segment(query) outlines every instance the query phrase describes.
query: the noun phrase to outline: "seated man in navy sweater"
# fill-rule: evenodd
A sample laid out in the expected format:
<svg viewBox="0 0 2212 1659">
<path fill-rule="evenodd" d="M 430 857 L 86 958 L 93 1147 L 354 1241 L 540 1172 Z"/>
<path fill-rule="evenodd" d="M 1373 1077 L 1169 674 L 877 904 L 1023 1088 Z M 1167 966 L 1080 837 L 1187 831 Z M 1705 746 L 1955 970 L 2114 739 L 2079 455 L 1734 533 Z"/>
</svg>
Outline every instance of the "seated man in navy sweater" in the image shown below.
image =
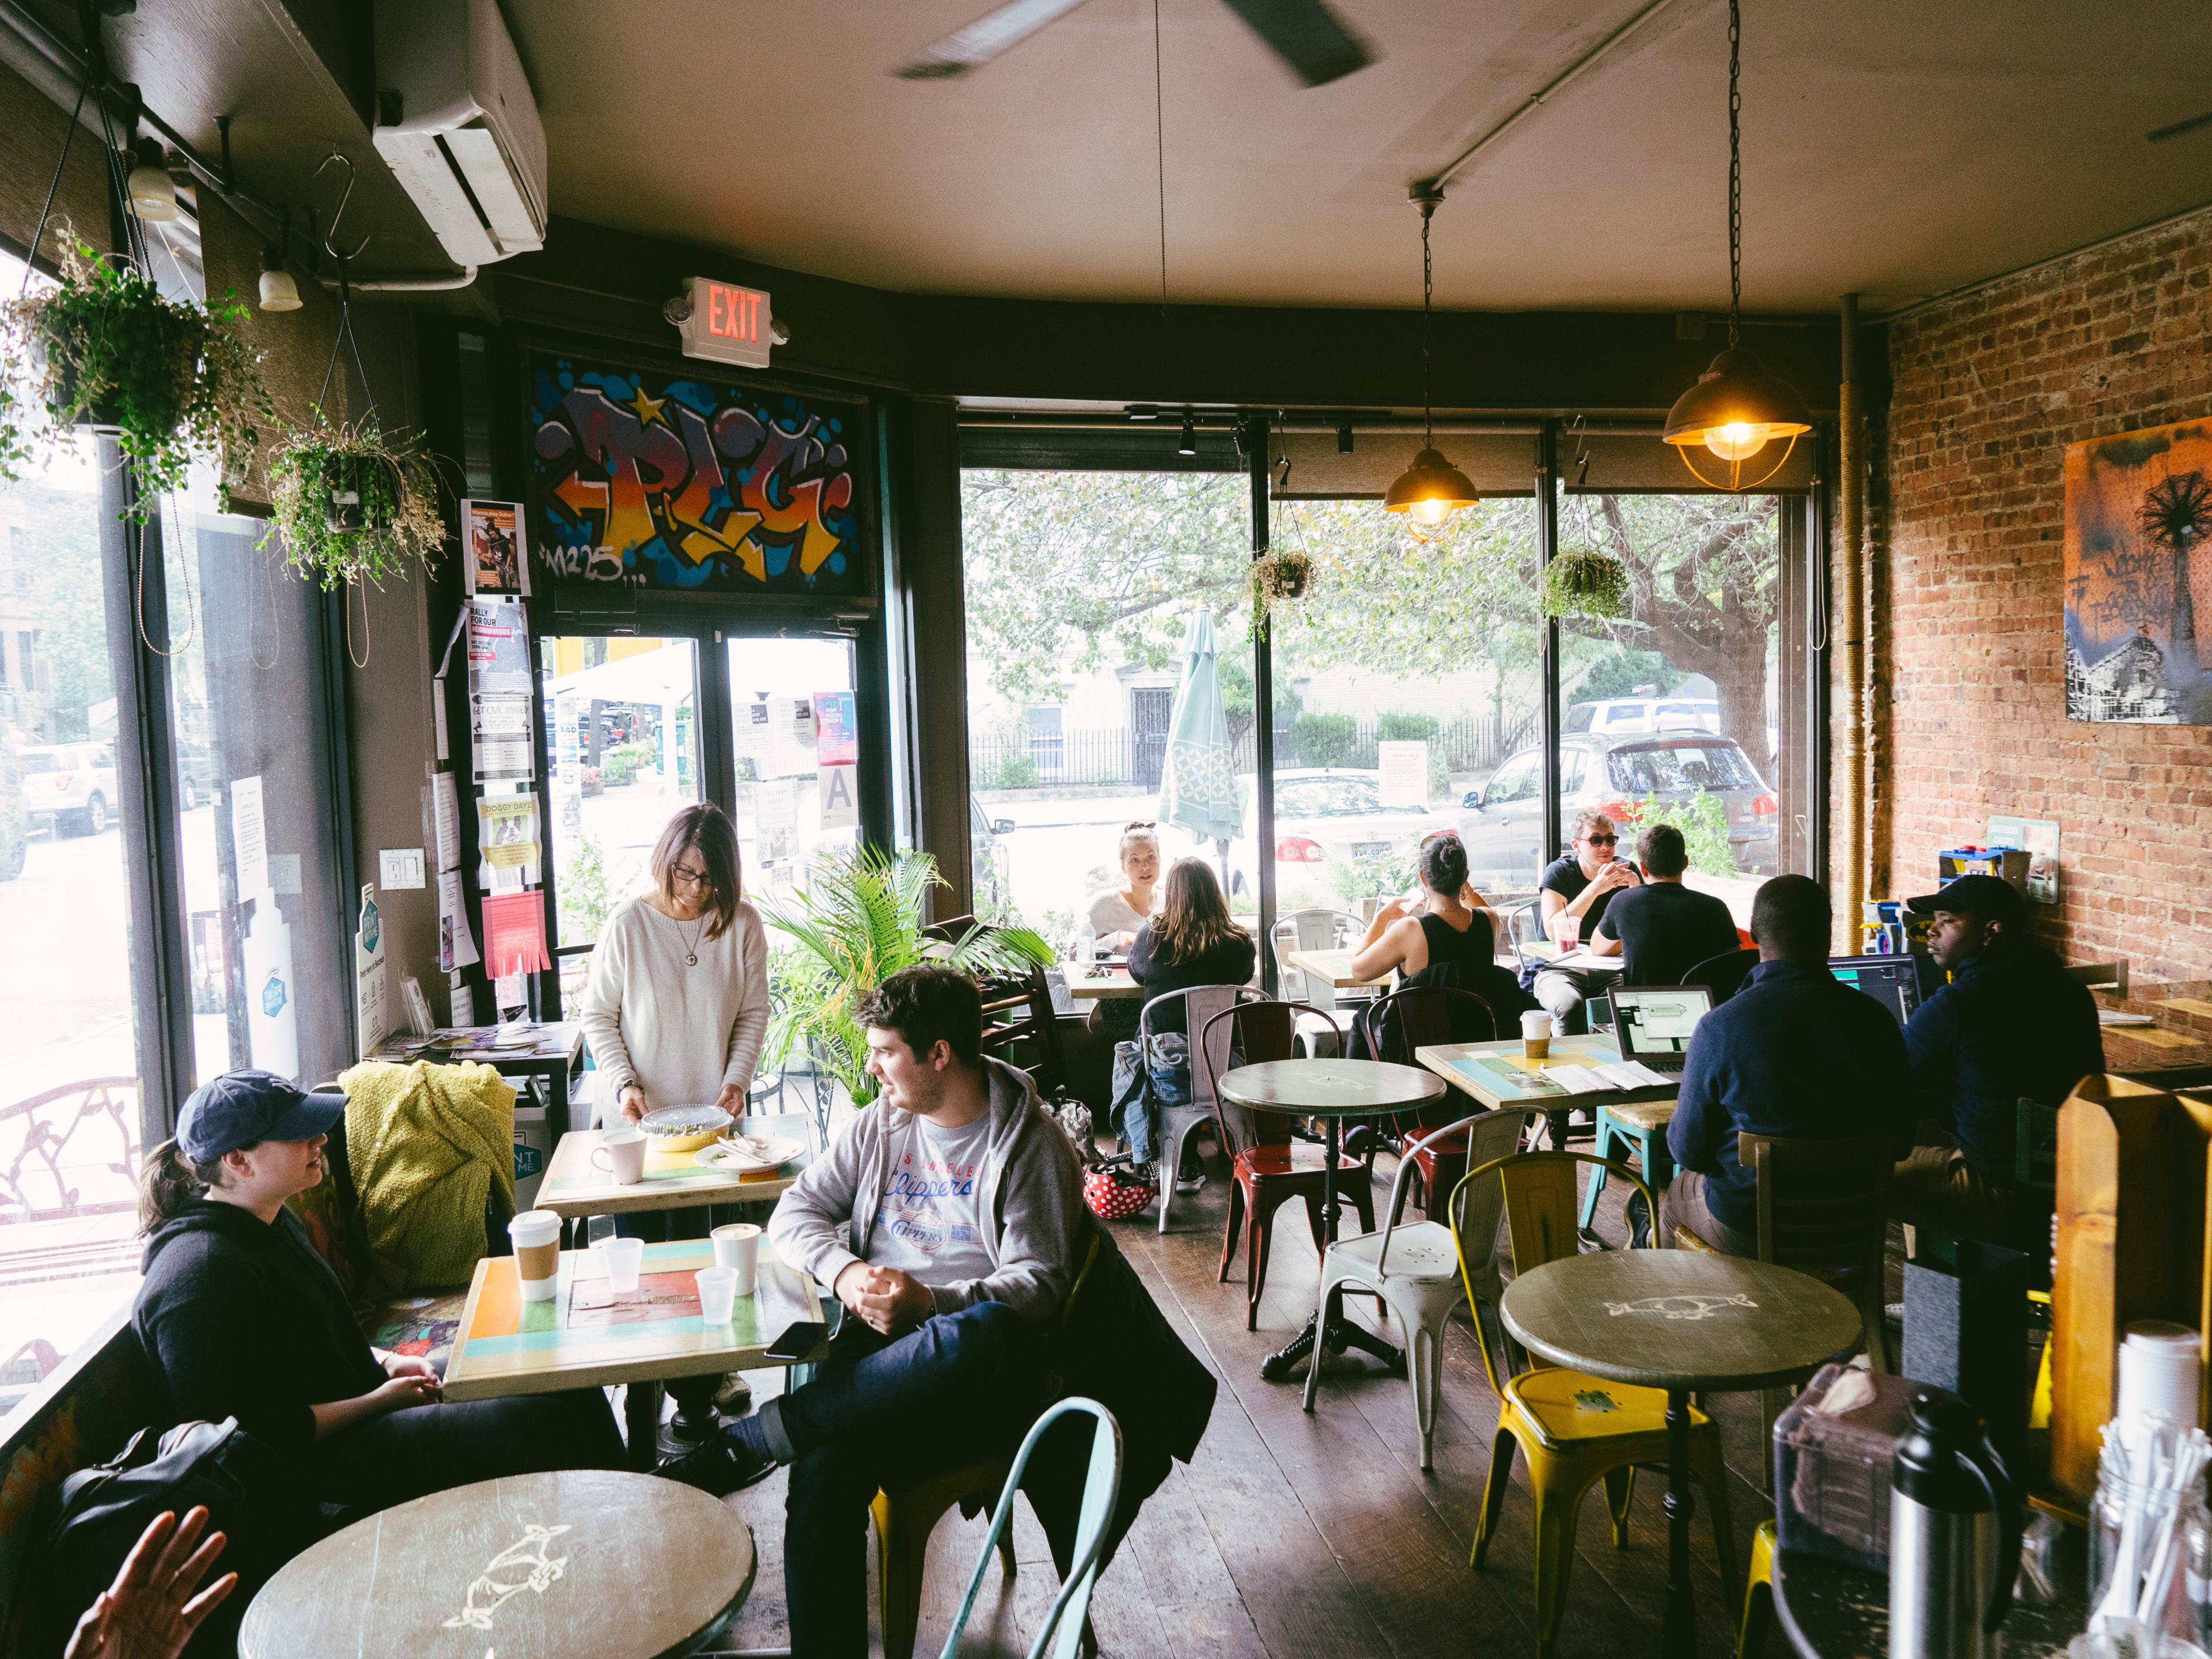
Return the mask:
<svg viewBox="0 0 2212 1659">
<path fill-rule="evenodd" d="M 1762 958 L 1741 991 L 1701 1019 L 1692 1036 L 1668 1146 L 1679 1170 L 1662 1201 L 1666 1227 L 1681 1227 L 1724 1254 L 1757 1255 L 1756 1176 L 1737 1158 L 1738 1132 L 1815 1139 L 1884 1135 L 1900 1157 L 1911 1148 L 1914 1115 L 1904 1038 L 1893 1018 L 1876 1000 L 1835 980 L 1826 966 L 1832 915 L 1826 890 L 1805 876 L 1786 874 L 1765 883 L 1755 897 L 1751 929 Z"/>
<path fill-rule="evenodd" d="M 2040 1216 L 2014 1215 L 2016 1126 L 2021 1098 L 2058 1107 L 2084 1077 L 2104 1070 L 2100 1026 L 2089 990 L 2069 977 L 2054 954 L 2027 939 L 2027 902 L 2017 890 L 1996 876 L 1971 875 L 1955 879 L 1934 896 L 1910 901 L 1913 912 L 1930 915 L 1929 952 L 1953 980 L 1919 1007 L 1904 1030 L 1920 1111 L 1940 1125 L 1938 1143 L 1923 1147 L 1898 1166 L 1889 1207 L 1895 1220 L 1994 1243 L 2047 1247 L 2048 1199 Z"/>
</svg>

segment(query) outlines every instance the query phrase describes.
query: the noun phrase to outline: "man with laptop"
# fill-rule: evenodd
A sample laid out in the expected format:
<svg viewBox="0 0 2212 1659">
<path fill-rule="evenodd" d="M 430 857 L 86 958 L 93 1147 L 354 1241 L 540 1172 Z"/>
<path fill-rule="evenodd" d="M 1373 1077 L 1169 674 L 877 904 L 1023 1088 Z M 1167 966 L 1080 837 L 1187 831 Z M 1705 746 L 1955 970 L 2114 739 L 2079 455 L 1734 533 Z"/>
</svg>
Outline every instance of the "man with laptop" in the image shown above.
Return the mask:
<svg viewBox="0 0 2212 1659">
<path fill-rule="evenodd" d="M 1832 911 L 1825 889 L 1802 875 L 1784 875 L 1765 883 L 1755 897 L 1751 927 L 1761 959 L 1741 990 L 1698 1020 L 1688 1038 L 1676 1111 L 1668 1128 L 1668 1149 L 1679 1170 L 1663 1200 L 1662 1225 L 1685 1230 L 1724 1254 L 1757 1255 L 1756 1174 L 1737 1162 L 1737 1136 L 1741 1132 L 1813 1139 L 1883 1135 L 1899 1158 L 1911 1148 L 1913 1119 L 1904 1034 L 1883 1005 L 1834 978 L 1827 964 Z"/>
<path fill-rule="evenodd" d="M 1966 875 L 1934 895 L 1909 902 L 1913 913 L 1930 916 L 1929 955 L 1954 977 L 1914 1012 L 1903 1033 L 1922 1112 L 1938 1124 L 1934 1144 L 1921 1146 L 1897 1167 L 1890 1213 L 1901 1222 L 1995 1243 L 2009 1243 L 2017 1220 L 2041 1237 L 2032 1219 L 2014 1216 L 2016 1126 L 2021 1099 L 2059 1106 L 2083 1077 L 2104 1071 L 2101 1032 L 2091 993 L 2069 977 L 2054 954 L 2027 939 L 2026 901 L 2017 889 L 1996 876 Z"/>
<path fill-rule="evenodd" d="M 1639 986 L 1678 986 L 1688 972 L 1712 957 L 1736 951 L 1740 943 L 1732 915 L 1722 899 L 1688 888 L 1684 879 L 1689 861 L 1685 837 L 1678 826 L 1662 823 L 1645 828 L 1638 836 L 1637 851 L 1644 884 L 1616 892 L 1596 927 L 1589 947 L 1595 955 L 1623 957 L 1622 982 Z"/>
</svg>

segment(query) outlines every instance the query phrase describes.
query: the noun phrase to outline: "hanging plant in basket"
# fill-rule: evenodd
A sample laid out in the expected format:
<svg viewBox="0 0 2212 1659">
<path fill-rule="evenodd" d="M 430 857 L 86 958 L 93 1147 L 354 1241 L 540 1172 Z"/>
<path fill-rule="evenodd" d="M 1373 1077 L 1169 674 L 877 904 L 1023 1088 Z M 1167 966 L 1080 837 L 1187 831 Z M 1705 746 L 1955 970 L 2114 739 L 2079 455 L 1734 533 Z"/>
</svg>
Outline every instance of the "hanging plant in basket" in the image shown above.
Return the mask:
<svg viewBox="0 0 2212 1659">
<path fill-rule="evenodd" d="M 1311 556 L 1301 550 L 1285 550 L 1267 554 L 1251 562 L 1248 579 L 1252 615 L 1255 629 L 1265 623 L 1275 601 L 1302 599 L 1310 586 L 1315 567 Z"/>
<path fill-rule="evenodd" d="M 259 356 L 236 331 L 246 312 L 231 298 L 202 304 L 173 301 L 128 262 L 104 258 L 74 238 L 64 251 L 60 282 L 0 305 L 0 483 L 17 478 L 37 455 L 51 453 L 80 426 L 111 434 L 133 465 L 137 488 L 125 514 L 143 522 L 161 494 L 184 489 L 194 453 L 216 456 L 226 494 L 260 443 L 260 427 L 274 415 L 256 368 Z"/>
<path fill-rule="evenodd" d="M 427 565 L 442 548 L 447 529 L 438 507 L 436 465 L 417 435 L 390 437 L 372 416 L 351 425 L 318 421 L 284 439 L 269 465 L 273 514 L 269 536 L 278 538 L 293 567 L 327 588 L 366 579 L 374 584 L 413 565 Z"/>
<path fill-rule="evenodd" d="M 1627 616 L 1628 574 L 1622 562 L 1589 548 L 1572 548 L 1561 551 L 1543 570 L 1540 584 L 1539 607 L 1543 615 L 1553 617 L 1577 615 L 1597 620 L 1616 619 Z"/>
</svg>

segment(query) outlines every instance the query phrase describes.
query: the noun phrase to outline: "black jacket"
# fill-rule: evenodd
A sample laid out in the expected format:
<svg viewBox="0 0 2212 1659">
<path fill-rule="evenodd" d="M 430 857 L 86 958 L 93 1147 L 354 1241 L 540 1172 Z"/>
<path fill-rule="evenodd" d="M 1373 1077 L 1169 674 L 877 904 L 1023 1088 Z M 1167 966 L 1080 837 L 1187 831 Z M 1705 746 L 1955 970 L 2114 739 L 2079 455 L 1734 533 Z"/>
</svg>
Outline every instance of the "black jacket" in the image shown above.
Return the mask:
<svg viewBox="0 0 2212 1659">
<path fill-rule="evenodd" d="M 157 1227 L 147 1239 L 132 1326 L 165 1387 L 176 1419 L 236 1418 L 243 1429 L 283 1453 L 304 1454 L 315 1440 L 312 1406 L 359 1396 L 383 1384 L 386 1374 L 357 1325 L 348 1297 L 289 1208 L 270 1224 L 235 1205 L 202 1200 Z"/>
</svg>

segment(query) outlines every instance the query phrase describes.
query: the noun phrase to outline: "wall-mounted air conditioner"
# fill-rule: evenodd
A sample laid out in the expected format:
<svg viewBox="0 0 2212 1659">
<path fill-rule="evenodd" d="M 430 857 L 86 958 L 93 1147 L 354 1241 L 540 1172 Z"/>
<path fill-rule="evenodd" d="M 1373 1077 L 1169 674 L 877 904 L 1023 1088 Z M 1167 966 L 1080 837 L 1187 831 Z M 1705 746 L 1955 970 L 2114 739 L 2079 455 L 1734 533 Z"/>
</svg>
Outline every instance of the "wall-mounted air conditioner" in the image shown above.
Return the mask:
<svg viewBox="0 0 2212 1659">
<path fill-rule="evenodd" d="M 418 207 L 450 258 L 463 265 L 483 265 L 543 246 L 547 221 L 545 138 L 531 88 L 495 0 L 376 0 L 375 42 L 380 122 L 373 133 L 377 149 Z"/>
</svg>

